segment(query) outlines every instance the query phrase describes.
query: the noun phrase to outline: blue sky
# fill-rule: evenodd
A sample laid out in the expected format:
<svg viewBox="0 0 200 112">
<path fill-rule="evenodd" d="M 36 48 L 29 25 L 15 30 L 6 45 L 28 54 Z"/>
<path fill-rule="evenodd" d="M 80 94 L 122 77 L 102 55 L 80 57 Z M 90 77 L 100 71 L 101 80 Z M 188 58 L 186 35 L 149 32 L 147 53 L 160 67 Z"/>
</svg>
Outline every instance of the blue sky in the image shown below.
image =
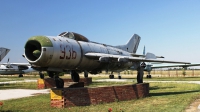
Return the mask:
<svg viewBox="0 0 200 112">
<path fill-rule="evenodd" d="M 55 36 L 64 31 L 73 31 L 86 36 L 89 40 L 110 45 L 118 45 L 125 44 L 135 32 L 142 37 L 137 53 L 142 54 L 143 47 L 146 46 L 146 52 L 151 52 L 157 55 L 161 55 L 165 57 L 165 60 L 182 61 L 196 63 L 200 63 L 200 53 L 198 48 L 200 47 L 200 0 L 57 0 L 0 0 L 0 47 L 10 48 L 11 50 L 8 54 L 1 62 L 6 62 L 9 57 L 11 62 L 28 62 L 21 56 L 24 52 L 24 46 L 26 42 L 31 36 L 40 35 L 46 35 Z"/>
</svg>

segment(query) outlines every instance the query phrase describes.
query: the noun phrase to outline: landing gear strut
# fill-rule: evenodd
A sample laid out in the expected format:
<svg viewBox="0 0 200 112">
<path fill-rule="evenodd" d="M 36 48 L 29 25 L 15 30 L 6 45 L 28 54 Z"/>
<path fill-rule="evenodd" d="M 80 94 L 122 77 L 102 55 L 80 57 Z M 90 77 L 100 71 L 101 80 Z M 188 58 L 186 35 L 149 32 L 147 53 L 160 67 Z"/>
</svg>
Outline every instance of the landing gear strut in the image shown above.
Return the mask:
<svg viewBox="0 0 200 112">
<path fill-rule="evenodd" d="M 64 87 L 64 83 L 63 79 L 59 78 L 59 72 L 47 71 L 48 74 L 50 78 L 54 78 L 55 84 L 57 89 L 58 88 L 63 88 Z M 40 73 L 40 78 L 42 75 L 42 73 Z"/>
<path fill-rule="evenodd" d="M 73 70 L 70 72 L 72 80 L 75 82 L 79 82 L 80 78 L 78 73 L 75 71 Z"/>
<path fill-rule="evenodd" d="M 139 83 L 143 83 L 143 81 L 144 69 L 146 66 L 146 64 L 144 63 L 142 63 L 141 66 L 138 67 L 137 72 L 137 82 Z"/>
</svg>

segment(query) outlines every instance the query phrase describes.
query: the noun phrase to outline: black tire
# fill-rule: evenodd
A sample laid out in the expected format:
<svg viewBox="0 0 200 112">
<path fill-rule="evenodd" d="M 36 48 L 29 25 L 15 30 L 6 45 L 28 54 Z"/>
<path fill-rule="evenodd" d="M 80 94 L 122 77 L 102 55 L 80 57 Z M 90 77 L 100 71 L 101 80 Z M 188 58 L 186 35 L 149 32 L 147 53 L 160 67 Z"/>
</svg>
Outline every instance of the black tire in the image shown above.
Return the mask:
<svg viewBox="0 0 200 112">
<path fill-rule="evenodd" d="M 84 71 L 84 77 L 87 78 L 88 78 L 88 72 L 86 71 Z"/>
<path fill-rule="evenodd" d="M 60 78 L 55 78 L 56 89 L 57 88 L 64 88 L 64 80 Z"/>
<path fill-rule="evenodd" d="M 23 75 L 21 74 L 19 74 L 19 77 L 23 77 Z"/>
<path fill-rule="evenodd" d="M 51 78 L 55 77 L 53 76 L 57 74 L 55 72 L 47 71 L 48 76 Z"/>
<path fill-rule="evenodd" d="M 112 79 L 112 77 L 113 76 L 109 75 L 109 79 Z"/>
<path fill-rule="evenodd" d="M 109 75 L 110 80 L 111 79 L 114 79 L 114 75 Z"/>
<path fill-rule="evenodd" d="M 44 74 L 40 74 L 40 78 L 43 79 L 44 79 Z"/>
<path fill-rule="evenodd" d="M 44 74 L 41 73 L 43 72 L 39 72 L 40 78 L 43 79 L 44 79 Z"/>
<path fill-rule="evenodd" d="M 78 73 L 75 71 L 71 71 L 71 79 L 75 82 L 79 82 L 80 78 Z"/>
<path fill-rule="evenodd" d="M 112 75 L 112 79 L 114 79 L 114 75 Z"/>
<path fill-rule="evenodd" d="M 152 78 L 150 74 L 149 77 L 150 78 Z"/>
<path fill-rule="evenodd" d="M 118 79 L 121 79 L 121 76 L 118 76 Z"/>
</svg>

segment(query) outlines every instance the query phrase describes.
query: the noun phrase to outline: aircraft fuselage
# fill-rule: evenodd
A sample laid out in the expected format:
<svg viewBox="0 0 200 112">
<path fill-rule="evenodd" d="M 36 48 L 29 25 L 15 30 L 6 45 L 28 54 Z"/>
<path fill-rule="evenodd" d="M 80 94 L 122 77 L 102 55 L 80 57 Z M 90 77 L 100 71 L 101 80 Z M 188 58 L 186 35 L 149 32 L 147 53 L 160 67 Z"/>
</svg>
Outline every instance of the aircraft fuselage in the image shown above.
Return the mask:
<svg viewBox="0 0 200 112">
<path fill-rule="evenodd" d="M 117 60 L 109 64 L 100 62 L 101 60 L 98 61 L 95 59 L 88 58 L 85 54 L 90 52 L 95 53 L 100 53 L 116 55 L 128 56 L 132 56 L 129 52 L 110 46 L 103 44 L 92 42 L 77 41 L 69 38 L 57 36 L 56 37 L 48 36 L 34 36 L 36 37 L 31 37 L 27 42 L 25 46 L 25 57 L 29 62 L 31 64 L 36 67 L 41 67 L 45 68 L 46 66 L 48 71 L 52 71 L 73 70 L 85 70 L 89 71 L 100 70 L 110 70 L 112 71 L 117 70 L 121 70 L 126 69 L 132 66 L 133 64 L 132 62 L 128 62 L 124 63 L 118 62 Z"/>
</svg>

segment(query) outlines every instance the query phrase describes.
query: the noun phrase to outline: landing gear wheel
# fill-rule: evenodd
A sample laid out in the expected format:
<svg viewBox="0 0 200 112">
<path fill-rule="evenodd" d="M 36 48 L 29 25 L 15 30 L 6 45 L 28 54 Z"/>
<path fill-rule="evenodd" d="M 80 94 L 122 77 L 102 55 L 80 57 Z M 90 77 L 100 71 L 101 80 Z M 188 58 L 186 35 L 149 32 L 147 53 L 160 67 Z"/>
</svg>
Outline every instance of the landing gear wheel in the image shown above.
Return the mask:
<svg viewBox="0 0 200 112">
<path fill-rule="evenodd" d="M 147 75 L 147 78 L 151 78 L 151 75 Z"/>
<path fill-rule="evenodd" d="M 150 74 L 149 77 L 150 78 L 152 78 Z"/>
<path fill-rule="evenodd" d="M 64 88 L 64 80 L 60 78 L 57 76 L 55 76 L 55 82 L 56 88 Z"/>
<path fill-rule="evenodd" d="M 114 79 L 114 75 L 110 74 L 112 75 L 109 75 L 110 80 L 111 79 Z"/>
<path fill-rule="evenodd" d="M 51 78 L 55 77 L 53 76 L 56 75 L 54 72 L 47 71 L 48 76 Z"/>
<path fill-rule="evenodd" d="M 41 72 L 39 72 L 40 78 L 43 79 L 44 79 L 44 74 Z"/>
<path fill-rule="evenodd" d="M 74 82 L 79 82 L 80 78 L 78 73 L 75 71 L 71 71 L 71 77 Z"/>
<path fill-rule="evenodd" d="M 87 78 L 88 78 L 88 72 L 86 71 L 84 71 L 84 77 Z"/>
<path fill-rule="evenodd" d="M 19 77 L 23 77 L 23 75 L 21 74 L 19 74 Z"/>
<path fill-rule="evenodd" d="M 121 79 L 121 76 L 118 76 L 118 79 Z"/>
</svg>

